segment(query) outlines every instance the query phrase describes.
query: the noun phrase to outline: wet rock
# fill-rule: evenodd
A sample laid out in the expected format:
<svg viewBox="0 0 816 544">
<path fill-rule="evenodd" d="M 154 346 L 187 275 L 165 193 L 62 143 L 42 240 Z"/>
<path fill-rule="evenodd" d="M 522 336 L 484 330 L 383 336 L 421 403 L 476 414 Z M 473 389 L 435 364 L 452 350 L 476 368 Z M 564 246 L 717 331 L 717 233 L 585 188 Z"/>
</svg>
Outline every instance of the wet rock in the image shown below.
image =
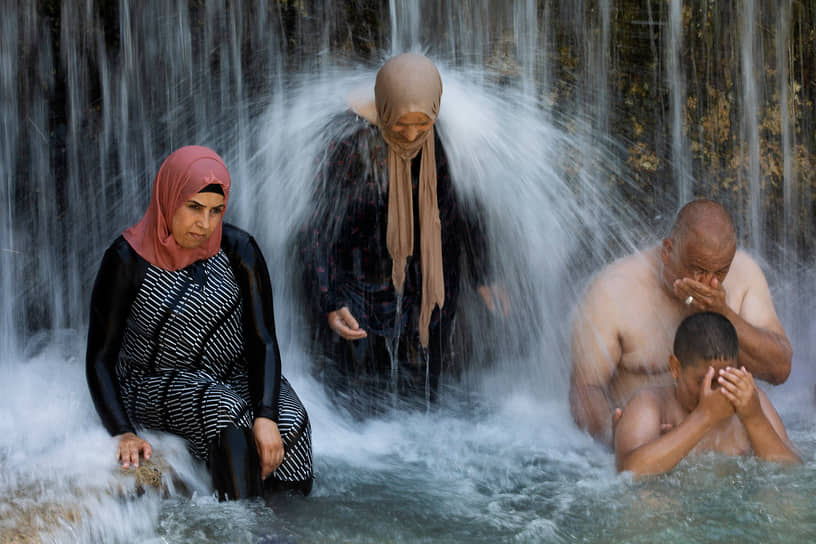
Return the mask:
<svg viewBox="0 0 816 544">
<path fill-rule="evenodd" d="M 0 544 L 23 543 L 38 543 L 43 541 L 43 537 L 51 532 L 62 524 L 74 524 L 80 522 L 79 509 L 52 501 L 36 502 L 41 492 L 33 488 L 19 490 L 5 500 L 0 509 L 2 520 L 0 524 Z"/>
<path fill-rule="evenodd" d="M 132 476 L 135 480 L 135 487 L 133 490 L 138 494 L 142 494 L 148 489 L 153 489 L 160 490 L 164 489 L 162 475 L 169 472 L 169 468 L 165 462 L 159 458 L 154 458 L 154 460 L 141 460 L 139 467 L 120 468 L 121 473 L 128 476 Z M 124 493 L 127 494 L 126 488 Z"/>
<path fill-rule="evenodd" d="M 76 500 L 73 504 L 65 504 L 69 501 L 55 499 L 51 493 L 44 493 L 43 488 L 48 486 L 48 482 L 41 482 L 36 485 L 21 486 L 7 491 L 7 495 L 0 500 L 0 544 L 38 543 L 52 540 L 61 527 L 81 525 L 83 515 L 82 500 L 84 496 L 105 493 L 104 489 L 84 488 L 78 485 L 72 493 Z M 172 474 L 172 470 L 162 458 L 140 461 L 140 466 L 117 470 L 118 484 L 110 493 L 119 495 L 124 498 L 142 495 L 149 490 L 168 492 L 164 476 Z M 49 499 L 42 499 L 47 495 Z"/>
</svg>

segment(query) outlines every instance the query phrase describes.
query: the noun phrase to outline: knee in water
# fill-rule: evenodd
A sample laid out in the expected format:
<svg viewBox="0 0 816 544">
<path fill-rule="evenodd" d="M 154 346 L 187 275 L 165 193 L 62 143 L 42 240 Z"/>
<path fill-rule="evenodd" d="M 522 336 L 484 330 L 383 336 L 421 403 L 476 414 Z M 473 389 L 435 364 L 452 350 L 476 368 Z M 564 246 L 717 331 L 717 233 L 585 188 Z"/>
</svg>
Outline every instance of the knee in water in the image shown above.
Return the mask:
<svg viewBox="0 0 816 544">
<path fill-rule="evenodd" d="M 214 487 L 220 500 L 235 500 L 263 495 L 263 487 L 260 473 L 260 464 L 252 435 L 250 430 L 230 424 L 219 432 L 218 436 L 214 438 L 210 444 L 208 464 Z"/>
</svg>

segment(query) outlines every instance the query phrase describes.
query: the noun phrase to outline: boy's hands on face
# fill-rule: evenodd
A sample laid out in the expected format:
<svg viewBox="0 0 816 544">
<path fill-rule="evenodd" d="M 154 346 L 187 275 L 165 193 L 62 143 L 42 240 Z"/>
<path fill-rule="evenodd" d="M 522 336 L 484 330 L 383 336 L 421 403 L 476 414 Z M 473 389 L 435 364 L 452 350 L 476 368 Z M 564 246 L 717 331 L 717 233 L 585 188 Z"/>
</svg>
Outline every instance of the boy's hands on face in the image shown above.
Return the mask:
<svg viewBox="0 0 816 544">
<path fill-rule="evenodd" d="M 739 369 L 731 367 L 727 367 L 720 370 L 718 380 L 721 385 L 722 393 L 732 404 L 739 418 L 743 420 L 751 418 L 762 413 L 760 401 L 752 375 L 743 366 Z"/>
<path fill-rule="evenodd" d="M 710 366 L 703 380 L 699 401 L 696 409 L 702 411 L 709 419 L 712 424 L 716 423 L 733 415 L 735 411 L 733 403 L 720 391 L 716 390 L 712 390 L 712 382 L 715 378 L 715 372 L 714 368 Z"/>
</svg>

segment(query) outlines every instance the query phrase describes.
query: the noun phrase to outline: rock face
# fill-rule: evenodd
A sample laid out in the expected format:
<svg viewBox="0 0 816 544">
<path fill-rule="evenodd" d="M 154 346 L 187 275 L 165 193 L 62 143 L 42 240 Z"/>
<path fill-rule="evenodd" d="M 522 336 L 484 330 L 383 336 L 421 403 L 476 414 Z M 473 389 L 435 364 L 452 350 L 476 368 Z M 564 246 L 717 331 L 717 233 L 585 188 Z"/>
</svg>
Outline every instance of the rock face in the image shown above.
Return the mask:
<svg viewBox="0 0 816 544">
<path fill-rule="evenodd" d="M 77 487 L 74 491 L 78 499 L 76 504 L 71 505 L 51 497 L 43 501 L 43 487 L 39 485 L 27 485 L 13 490 L 0 501 L 0 544 L 39 543 L 50 538 L 59 526 L 75 526 L 81 524 L 83 511 L 81 497 L 90 494 L 106 492 L 99 489 L 84 489 Z M 138 468 L 115 469 L 118 484 L 108 492 L 125 497 L 139 496 L 148 491 L 167 492 L 165 476 L 172 474 L 172 470 L 163 459 L 156 457 L 152 460 L 143 460 Z"/>
<path fill-rule="evenodd" d="M 138 468 L 119 469 L 123 475 L 132 476 L 135 480 L 135 491 L 140 494 L 146 490 L 151 488 L 159 490 L 163 489 L 162 482 L 162 474 L 170 472 L 169 468 L 160 457 L 153 460 L 143 460 Z"/>
<path fill-rule="evenodd" d="M 23 543 L 37 543 L 42 542 L 43 536 L 62 523 L 75 524 L 80 522 L 79 511 L 68 506 L 54 502 L 35 502 L 34 489 L 20 490 L 20 494 L 6 499 L 8 503 L 0 506 L 0 515 L 3 520 L 0 524 L 0 544 Z"/>
</svg>

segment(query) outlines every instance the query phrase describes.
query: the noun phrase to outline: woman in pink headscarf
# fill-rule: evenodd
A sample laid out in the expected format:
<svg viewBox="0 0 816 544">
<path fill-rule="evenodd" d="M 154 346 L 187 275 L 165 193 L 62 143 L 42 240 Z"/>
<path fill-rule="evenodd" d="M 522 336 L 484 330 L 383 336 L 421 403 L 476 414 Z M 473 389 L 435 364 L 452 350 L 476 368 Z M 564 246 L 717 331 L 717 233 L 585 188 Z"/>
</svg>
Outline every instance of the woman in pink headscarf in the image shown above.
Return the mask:
<svg viewBox="0 0 816 544">
<path fill-rule="evenodd" d="M 331 391 L 355 403 L 363 402 L 362 411 L 376 410 L 378 395 L 397 386 L 407 400 L 414 393 L 435 395 L 443 360 L 448 348 L 461 277 L 460 256 L 466 255 L 474 282 L 486 284 L 484 239 L 477 218 L 462 207 L 450 178 L 447 160 L 435 127 L 441 105 L 442 81 L 434 63 L 424 56 L 407 52 L 389 59 L 378 72 L 374 87 L 374 101 L 353 100 L 349 111 L 334 119 L 330 128 L 338 134 L 329 147 L 317 185 L 316 204 L 300 241 L 305 271 L 305 286 L 311 295 L 324 364 L 321 372 Z"/>
<path fill-rule="evenodd" d="M 98 413 L 109 432 L 118 438 L 117 457 L 123 467 L 138 466 L 140 457 L 150 458 L 153 447 L 138 434 L 142 429 L 164 431 L 184 437 L 193 455 L 207 463 L 219 498 L 244 498 L 277 489 L 296 489 L 308 494 L 312 484 L 311 431 L 306 410 L 281 372 L 280 354 L 275 334 L 272 293 L 268 271 L 259 247 L 249 234 L 222 221 L 229 199 L 231 179 L 222 159 L 212 149 L 189 145 L 172 153 L 163 163 L 155 179 L 150 204 L 141 221 L 124 232 L 105 253 L 92 293 L 86 365 L 89 386 Z"/>
</svg>

